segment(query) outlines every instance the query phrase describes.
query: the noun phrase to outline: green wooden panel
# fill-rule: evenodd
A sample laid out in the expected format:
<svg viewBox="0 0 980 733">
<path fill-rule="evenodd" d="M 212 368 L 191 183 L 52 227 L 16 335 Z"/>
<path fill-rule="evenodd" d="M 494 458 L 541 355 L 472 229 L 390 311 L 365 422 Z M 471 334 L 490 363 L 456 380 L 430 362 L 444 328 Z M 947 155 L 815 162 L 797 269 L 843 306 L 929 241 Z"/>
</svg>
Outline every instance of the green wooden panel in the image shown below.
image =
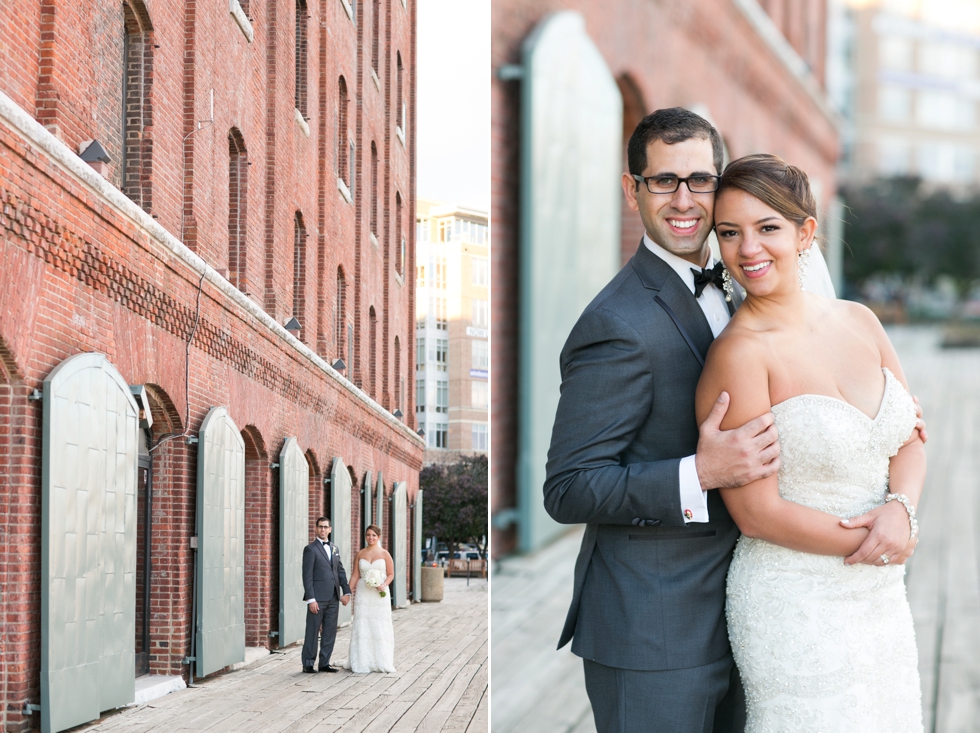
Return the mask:
<svg viewBox="0 0 980 733">
<path fill-rule="evenodd" d="M 551 432 L 559 398 L 559 353 L 579 314 L 619 269 L 623 158 L 622 143 L 622 99 L 614 79 L 598 49 L 587 35 L 584 19 L 578 12 L 557 12 L 544 18 L 524 41 L 522 61 L 525 72 L 521 84 L 521 208 L 520 255 L 519 442 L 517 470 L 520 550 L 531 551 L 563 531 L 544 511 L 542 491 Z"/>
<path fill-rule="evenodd" d="M 304 638 L 307 606 L 303 600 L 304 590 L 302 575 L 302 553 L 309 540 L 309 465 L 296 439 L 288 437 L 280 454 L 280 588 L 279 645 L 284 646 Z"/>
<path fill-rule="evenodd" d="M 138 446 L 138 410 L 127 383 L 102 354 L 90 353 L 72 356 L 55 368 L 44 382 L 42 445 L 41 644 L 41 729 L 46 733 L 61 731 L 98 718 L 102 711 L 125 705 L 135 700 L 136 485 Z"/>
<path fill-rule="evenodd" d="M 331 523 L 332 529 L 331 540 L 337 547 L 340 559 L 349 579 L 352 571 L 352 521 L 351 502 L 352 484 L 347 467 L 341 457 L 334 457 L 331 475 Z M 352 613 L 352 605 L 339 606 L 338 625 L 350 624 Z"/>
<path fill-rule="evenodd" d="M 395 607 L 403 607 L 408 605 L 407 594 L 407 526 L 408 522 L 407 509 L 407 495 L 405 482 L 395 482 L 393 486 L 391 519 L 392 525 L 392 547 L 388 548 L 394 562 L 394 579 L 391 586 L 392 594 L 392 602 Z"/>
<path fill-rule="evenodd" d="M 199 434 L 197 518 L 198 552 L 197 563 L 198 607 L 196 622 L 196 675 L 202 677 L 235 663 L 244 661 L 245 646 L 244 599 L 244 543 L 245 489 L 244 485 L 245 453 L 244 442 L 237 427 L 223 406 L 211 409 L 202 424 Z"/>
</svg>

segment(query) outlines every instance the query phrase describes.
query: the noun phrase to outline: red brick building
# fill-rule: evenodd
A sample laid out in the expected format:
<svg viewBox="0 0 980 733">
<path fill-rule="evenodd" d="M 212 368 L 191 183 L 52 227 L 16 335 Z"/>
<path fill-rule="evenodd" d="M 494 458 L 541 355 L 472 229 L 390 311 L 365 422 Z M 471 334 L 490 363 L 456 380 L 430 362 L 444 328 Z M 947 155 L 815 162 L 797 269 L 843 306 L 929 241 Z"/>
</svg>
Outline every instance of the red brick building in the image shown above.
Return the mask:
<svg viewBox="0 0 980 733">
<path fill-rule="evenodd" d="M 411 574 L 414 538 L 392 521 L 396 483 L 414 504 L 424 444 L 415 433 L 413 390 L 406 387 L 414 346 L 414 240 L 415 4 L 413 0 L 364 1 L 244 0 L 206 4 L 168 0 L 70 3 L 36 0 L 13 5 L 0 21 L 0 607 L 4 632 L 0 642 L 0 730 L 19 731 L 38 727 L 42 633 L 42 438 L 45 409 L 41 383 L 67 358 L 100 352 L 128 385 L 144 385 L 139 407 L 153 418 L 140 449 L 135 627 L 149 614 L 149 645 L 135 653 L 151 674 L 187 675 L 192 633 L 193 551 L 198 495 L 198 430 L 212 407 L 225 406 L 244 443 L 244 619 L 246 647 L 275 646 L 280 611 L 279 456 L 287 438 L 295 437 L 307 460 L 310 522 L 332 508 L 337 466 L 349 467 L 351 556 L 362 544 L 365 499 L 383 482 L 384 541 L 407 538 L 399 549 Z M 140 574 L 147 551 L 152 560 L 148 606 L 142 601 L 146 578 Z M 291 334 L 282 327 L 294 317 L 301 327 Z"/>
<path fill-rule="evenodd" d="M 618 0 L 600 3 L 587 0 L 495 0 L 492 10 L 492 211 L 492 297 L 491 512 L 494 517 L 493 556 L 534 549 L 534 541 L 518 541 L 520 525 L 536 512 L 543 513 L 540 486 L 519 488 L 519 411 L 520 335 L 523 325 L 536 314 L 523 312 L 520 300 L 521 156 L 521 82 L 522 44 L 550 13 L 574 11 L 583 15 L 585 30 L 614 78 L 622 100 L 623 167 L 625 171 L 625 144 L 638 121 L 657 108 L 683 106 L 708 116 L 722 134 L 732 159 L 756 152 L 773 152 L 808 171 L 825 214 L 836 191 L 835 167 L 839 148 L 837 121 L 825 101 L 826 3 L 800 0 L 720 0 L 716 2 L 689 2 L 685 0 Z M 642 235 L 642 222 L 622 203 L 620 256 L 623 263 L 635 252 Z M 544 456 L 530 457 L 543 466 Z M 554 414 L 539 419 L 549 422 Z"/>
</svg>

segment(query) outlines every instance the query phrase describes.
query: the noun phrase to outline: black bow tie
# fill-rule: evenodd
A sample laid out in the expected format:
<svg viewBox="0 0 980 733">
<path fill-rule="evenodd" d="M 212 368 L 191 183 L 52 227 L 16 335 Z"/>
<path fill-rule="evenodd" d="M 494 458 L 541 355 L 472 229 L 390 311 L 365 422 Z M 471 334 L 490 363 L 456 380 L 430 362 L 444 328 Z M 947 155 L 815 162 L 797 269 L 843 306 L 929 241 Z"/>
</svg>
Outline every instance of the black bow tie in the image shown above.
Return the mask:
<svg viewBox="0 0 980 733">
<path fill-rule="evenodd" d="M 694 278 L 695 291 L 694 293 L 696 298 L 700 297 L 705 287 L 710 283 L 714 283 L 719 289 L 723 289 L 723 281 L 722 272 L 724 268 L 723 263 L 719 261 L 714 267 L 709 269 L 703 267 L 699 270 L 695 268 L 691 268 Z"/>
</svg>

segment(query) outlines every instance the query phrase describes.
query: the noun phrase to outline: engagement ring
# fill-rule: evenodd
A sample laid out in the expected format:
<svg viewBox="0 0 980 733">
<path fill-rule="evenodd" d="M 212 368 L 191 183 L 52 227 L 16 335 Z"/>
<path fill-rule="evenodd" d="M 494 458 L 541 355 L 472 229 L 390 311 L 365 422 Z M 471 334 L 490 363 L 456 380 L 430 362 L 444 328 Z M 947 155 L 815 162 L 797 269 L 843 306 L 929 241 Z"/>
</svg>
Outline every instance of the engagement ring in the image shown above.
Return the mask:
<svg viewBox="0 0 980 733">
<path fill-rule="evenodd" d="M 886 554 L 882 554 L 880 557 L 881 561 L 882 559 L 883 564 L 887 565 L 889 562 L 889 558 Z"/>
</svg>

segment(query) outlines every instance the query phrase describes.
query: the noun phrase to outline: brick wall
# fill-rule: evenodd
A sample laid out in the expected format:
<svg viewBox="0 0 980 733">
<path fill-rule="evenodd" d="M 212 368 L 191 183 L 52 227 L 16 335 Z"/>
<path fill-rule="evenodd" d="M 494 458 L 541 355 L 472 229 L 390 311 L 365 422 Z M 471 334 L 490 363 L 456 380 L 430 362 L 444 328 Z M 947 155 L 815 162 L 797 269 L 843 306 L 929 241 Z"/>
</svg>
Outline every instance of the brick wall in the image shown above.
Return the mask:
<svg viewBox="0 0 980 733">
<path fill-rule="evenodd" d="M 77 352 L 102 351 L 130 384 L 146 384 L 153 414 L 150 635 L 150 671 L 184 675 L 190 646 L 197 446 L 166 436 L 195 431 L 212 405 L 226 405 L 246 441 L 246 644 L 267 646 L 278 623 L 278 472 L 272 468 L 287 436 L 296 436 L 310 463 L 310 520 L 330 511 L 323 480 L 339 456 L 359 475 L 382 470 L 388 482 L 407 481 L 410 503 L 417 492 L 423 445 L 412 433 L 414 390 L 406 389 L 406 404 L 395 405 L 395 376 L 412 373 L 414 287 L 395 271 L 396 195 L 414 212 L 414 2 L 380 1 L 377 83 L 371 73 L 372 7 L 360 2 L 355 25 L 339 0 L 306 7 L 306 116 L 296 120 L 296 0 L 246 3 L 254 38 L 250 44 L 224 4 L 126 1 L 122 7 L 99 1 L 70 6 L 39 0 L 20 4 L 0 20 L 0 90 L 76 153 L 83 140 L 99 139 L 112 159 L 105 178 L 221 275 L 231 275 L 229 218 L 233 192 L 243 207 L 244 293 L 280 325 L 297 314 L 303 342 L 328 363 L 348 354 L 335 335 L 354 328 L 354 358 L 344 376 L 368 390 L 368 375 L 375 373 L 374 406 L 302 351 L 161 241 L 149 225 L 0 118 L 0 596 L 4 615 L 0 643 L 0 730 L 20 731 L 37 727 L 39 717 L 21 715 L 25 703 L 39 703 L 40 594 L 40 403 L 26 399 L 56 365 Z M 372 141 L 379 156 L 377 245 L 370 238 L 368 171 Z M 397 135 L 396 57 L 401 54 L 409 122 L 404 144 Z M 338 189 L 338 149 L 354 142 L 352 202 Z M 236 129 L 247 154 L 239 169 L 248 180 L 245 191 L 232 191 L 230 135 Z M 337 268 L 347 273 L 346 319 L 338 329 Z M 338 131 L 339 79 L 348 87 L 348 131 Z M 361 534 L 359 489 L 354 487 L 351 526 L 354 539 Z M 408 243 L 407 270 L 414 268 L 414 226 L 401 224 Z M 306 231 L 296 276 L 297 220 Z M 407 427 L 382 414 L 400 407 Z M 371 307 L 377 318 L 375 341 L 369 344 Z"/>
<path fill-rule="evenodd" d="M 500 81 L 495 72 L 501 65 L 521 63 L 521 43 L 540 20 L 553 11 L 574 10 L 584 15 L 586 31 L 598 48 L 624 96 L 624 128 L 655 109 L 673 106 L 707 109 L 734 158 L 756 152 L 772 152 L 805 169 L 818 184 L 825 202 L 836 188 L 834 168 L 838 153 L 838 130 L 801 84 L 779 61 L 732 1 L 701 3 L 682 0 L 621 0 L 596 4 L 587 0 L 495 0 L 492 9 L 492 111 L 491 218 L 494 242 L 491 254 L 493 293 L 491 312 L 492 346 L 492 468 L 491 513 L 516 505 L 518 326 L 519 321 L 520 81 Z M 773 2 L 762 4 L 780 11 L 775 23 L 812 68 L 818 88 L 823 83 L 825 3 Z M 635 252 L 643 231 L 637 215 L 623 208 L 622 247 L 624 261 Z M 516 534 L 513 529 L 493 531 L 492 553 L 497 557 L 515 548 Z"/>
</svg>

